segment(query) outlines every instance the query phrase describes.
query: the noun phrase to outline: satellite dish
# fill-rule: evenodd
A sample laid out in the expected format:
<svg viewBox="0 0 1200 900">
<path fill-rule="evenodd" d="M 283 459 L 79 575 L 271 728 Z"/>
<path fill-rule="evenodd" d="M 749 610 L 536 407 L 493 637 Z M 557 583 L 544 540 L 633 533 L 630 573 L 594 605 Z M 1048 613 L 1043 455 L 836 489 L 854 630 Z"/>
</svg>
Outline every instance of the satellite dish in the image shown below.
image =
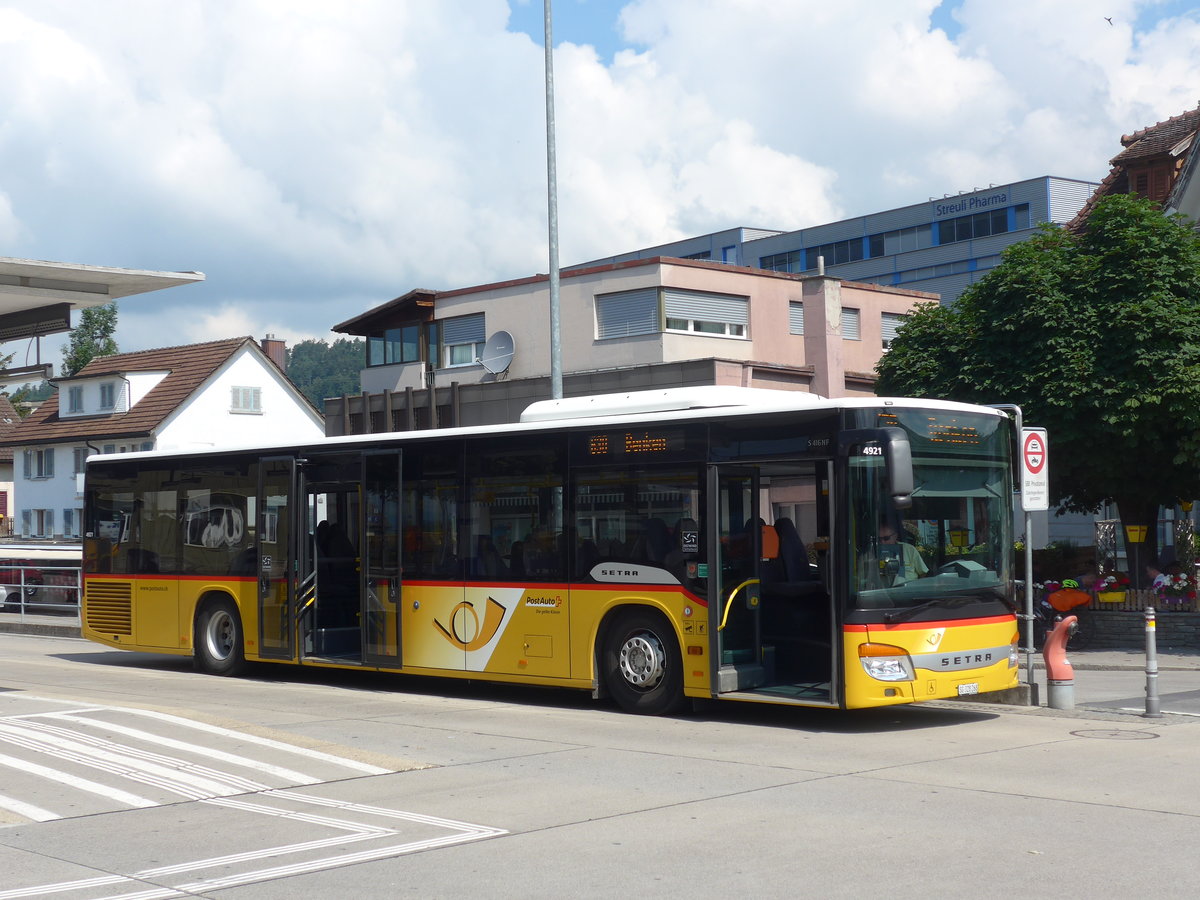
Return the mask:
<svg viewBox="0 0 1200 900">
<path fill-rule="evenodd" d="M 495 375 L 505 372 L 511 363 L 514 355 L 515 345 L 512 335 L 506 331 L 498 331 L 489 337 L 485 342 L 481 357 L 474 360 L 481 365 L 490 373 Z"/>
</svg>

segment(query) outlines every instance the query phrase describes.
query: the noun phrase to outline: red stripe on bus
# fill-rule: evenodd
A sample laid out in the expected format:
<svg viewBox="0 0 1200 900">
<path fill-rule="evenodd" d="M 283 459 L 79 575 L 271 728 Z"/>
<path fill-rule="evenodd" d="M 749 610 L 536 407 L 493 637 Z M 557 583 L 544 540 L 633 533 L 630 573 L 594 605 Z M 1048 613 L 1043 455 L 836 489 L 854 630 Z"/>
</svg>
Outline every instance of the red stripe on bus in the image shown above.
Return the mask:
<svg viewBox="0 0 1200 900">
<path fill-rule="evenodd" d="M 927 630 L 939 627 L 953 627 L 973 625 L 997 624 L 1007 622 L 1015 622 L 1015 616 L 1000 615 L 996 616 L 965 619 L 927 621 L 923 622 L 906 622 L 891 624 L 880 623 L 866 624 L 847 624 L 843 626 L 843 632 L 866 632 L 873 629 L 882 629 L 890 631 L 915 630 Z"/>
</svg>

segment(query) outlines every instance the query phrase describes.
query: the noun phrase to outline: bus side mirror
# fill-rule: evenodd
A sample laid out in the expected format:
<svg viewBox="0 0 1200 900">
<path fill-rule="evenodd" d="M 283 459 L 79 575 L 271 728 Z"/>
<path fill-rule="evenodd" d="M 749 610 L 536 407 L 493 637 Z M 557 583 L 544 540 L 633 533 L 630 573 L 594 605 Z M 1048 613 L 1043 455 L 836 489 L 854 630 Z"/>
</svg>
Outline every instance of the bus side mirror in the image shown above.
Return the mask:
<svg viewBox="0 0 1200 900">
<path fill-rule="evenodd" d="M 874 453 L 884 456 L 889 495 L 895 508 L 902 509 L 912 507 L 912 495 L 915 485 L 910 444 L 907 435 L 902 429 L 894 427 L 870 429 L 855 429 L 842 432 L 839 436 L 838 451 L 840 456 L 848 456 L 853 448 L 879 444 Z"/>
</svg>

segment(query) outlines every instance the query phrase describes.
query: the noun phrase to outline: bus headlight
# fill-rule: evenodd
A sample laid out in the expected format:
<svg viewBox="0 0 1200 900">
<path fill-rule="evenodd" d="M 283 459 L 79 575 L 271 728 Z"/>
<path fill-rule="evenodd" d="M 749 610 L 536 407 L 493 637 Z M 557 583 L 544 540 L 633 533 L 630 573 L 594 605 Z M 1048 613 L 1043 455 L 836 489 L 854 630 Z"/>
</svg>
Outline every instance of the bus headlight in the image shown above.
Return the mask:
<svg viewBox="0 0 1200 900">
<path fill-rule="evenodd" d="M 861 663 L 866 673 L 874 679 L 887 682 L 910 681 L 915 679 L 915 673 L 910 657 L 904 649 L 891 645 L 872 643 L 866 643 L 859 646 L 858 651 Z"/>
</svg>

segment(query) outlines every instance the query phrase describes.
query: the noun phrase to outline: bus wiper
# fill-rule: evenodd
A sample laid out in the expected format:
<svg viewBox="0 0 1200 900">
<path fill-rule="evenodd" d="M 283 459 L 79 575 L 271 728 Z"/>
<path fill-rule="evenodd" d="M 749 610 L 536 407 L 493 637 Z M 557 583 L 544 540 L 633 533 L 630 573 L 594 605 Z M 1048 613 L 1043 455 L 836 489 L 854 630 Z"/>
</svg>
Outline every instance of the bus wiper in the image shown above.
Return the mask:
<svg viewBox="0 0 1200 900">
<path fill-rule="evenodd" d="M 883 618 L 886 624 L 890 624 L 908 619 L 926 610 L 941 606 L 947 608 L 956 608 L 978 602 L 979 598 L 975 595 L 965 596 L 959 596 L 943 597 L 931 600 L 916 606 L 885 613 Z"/>
</svg>

